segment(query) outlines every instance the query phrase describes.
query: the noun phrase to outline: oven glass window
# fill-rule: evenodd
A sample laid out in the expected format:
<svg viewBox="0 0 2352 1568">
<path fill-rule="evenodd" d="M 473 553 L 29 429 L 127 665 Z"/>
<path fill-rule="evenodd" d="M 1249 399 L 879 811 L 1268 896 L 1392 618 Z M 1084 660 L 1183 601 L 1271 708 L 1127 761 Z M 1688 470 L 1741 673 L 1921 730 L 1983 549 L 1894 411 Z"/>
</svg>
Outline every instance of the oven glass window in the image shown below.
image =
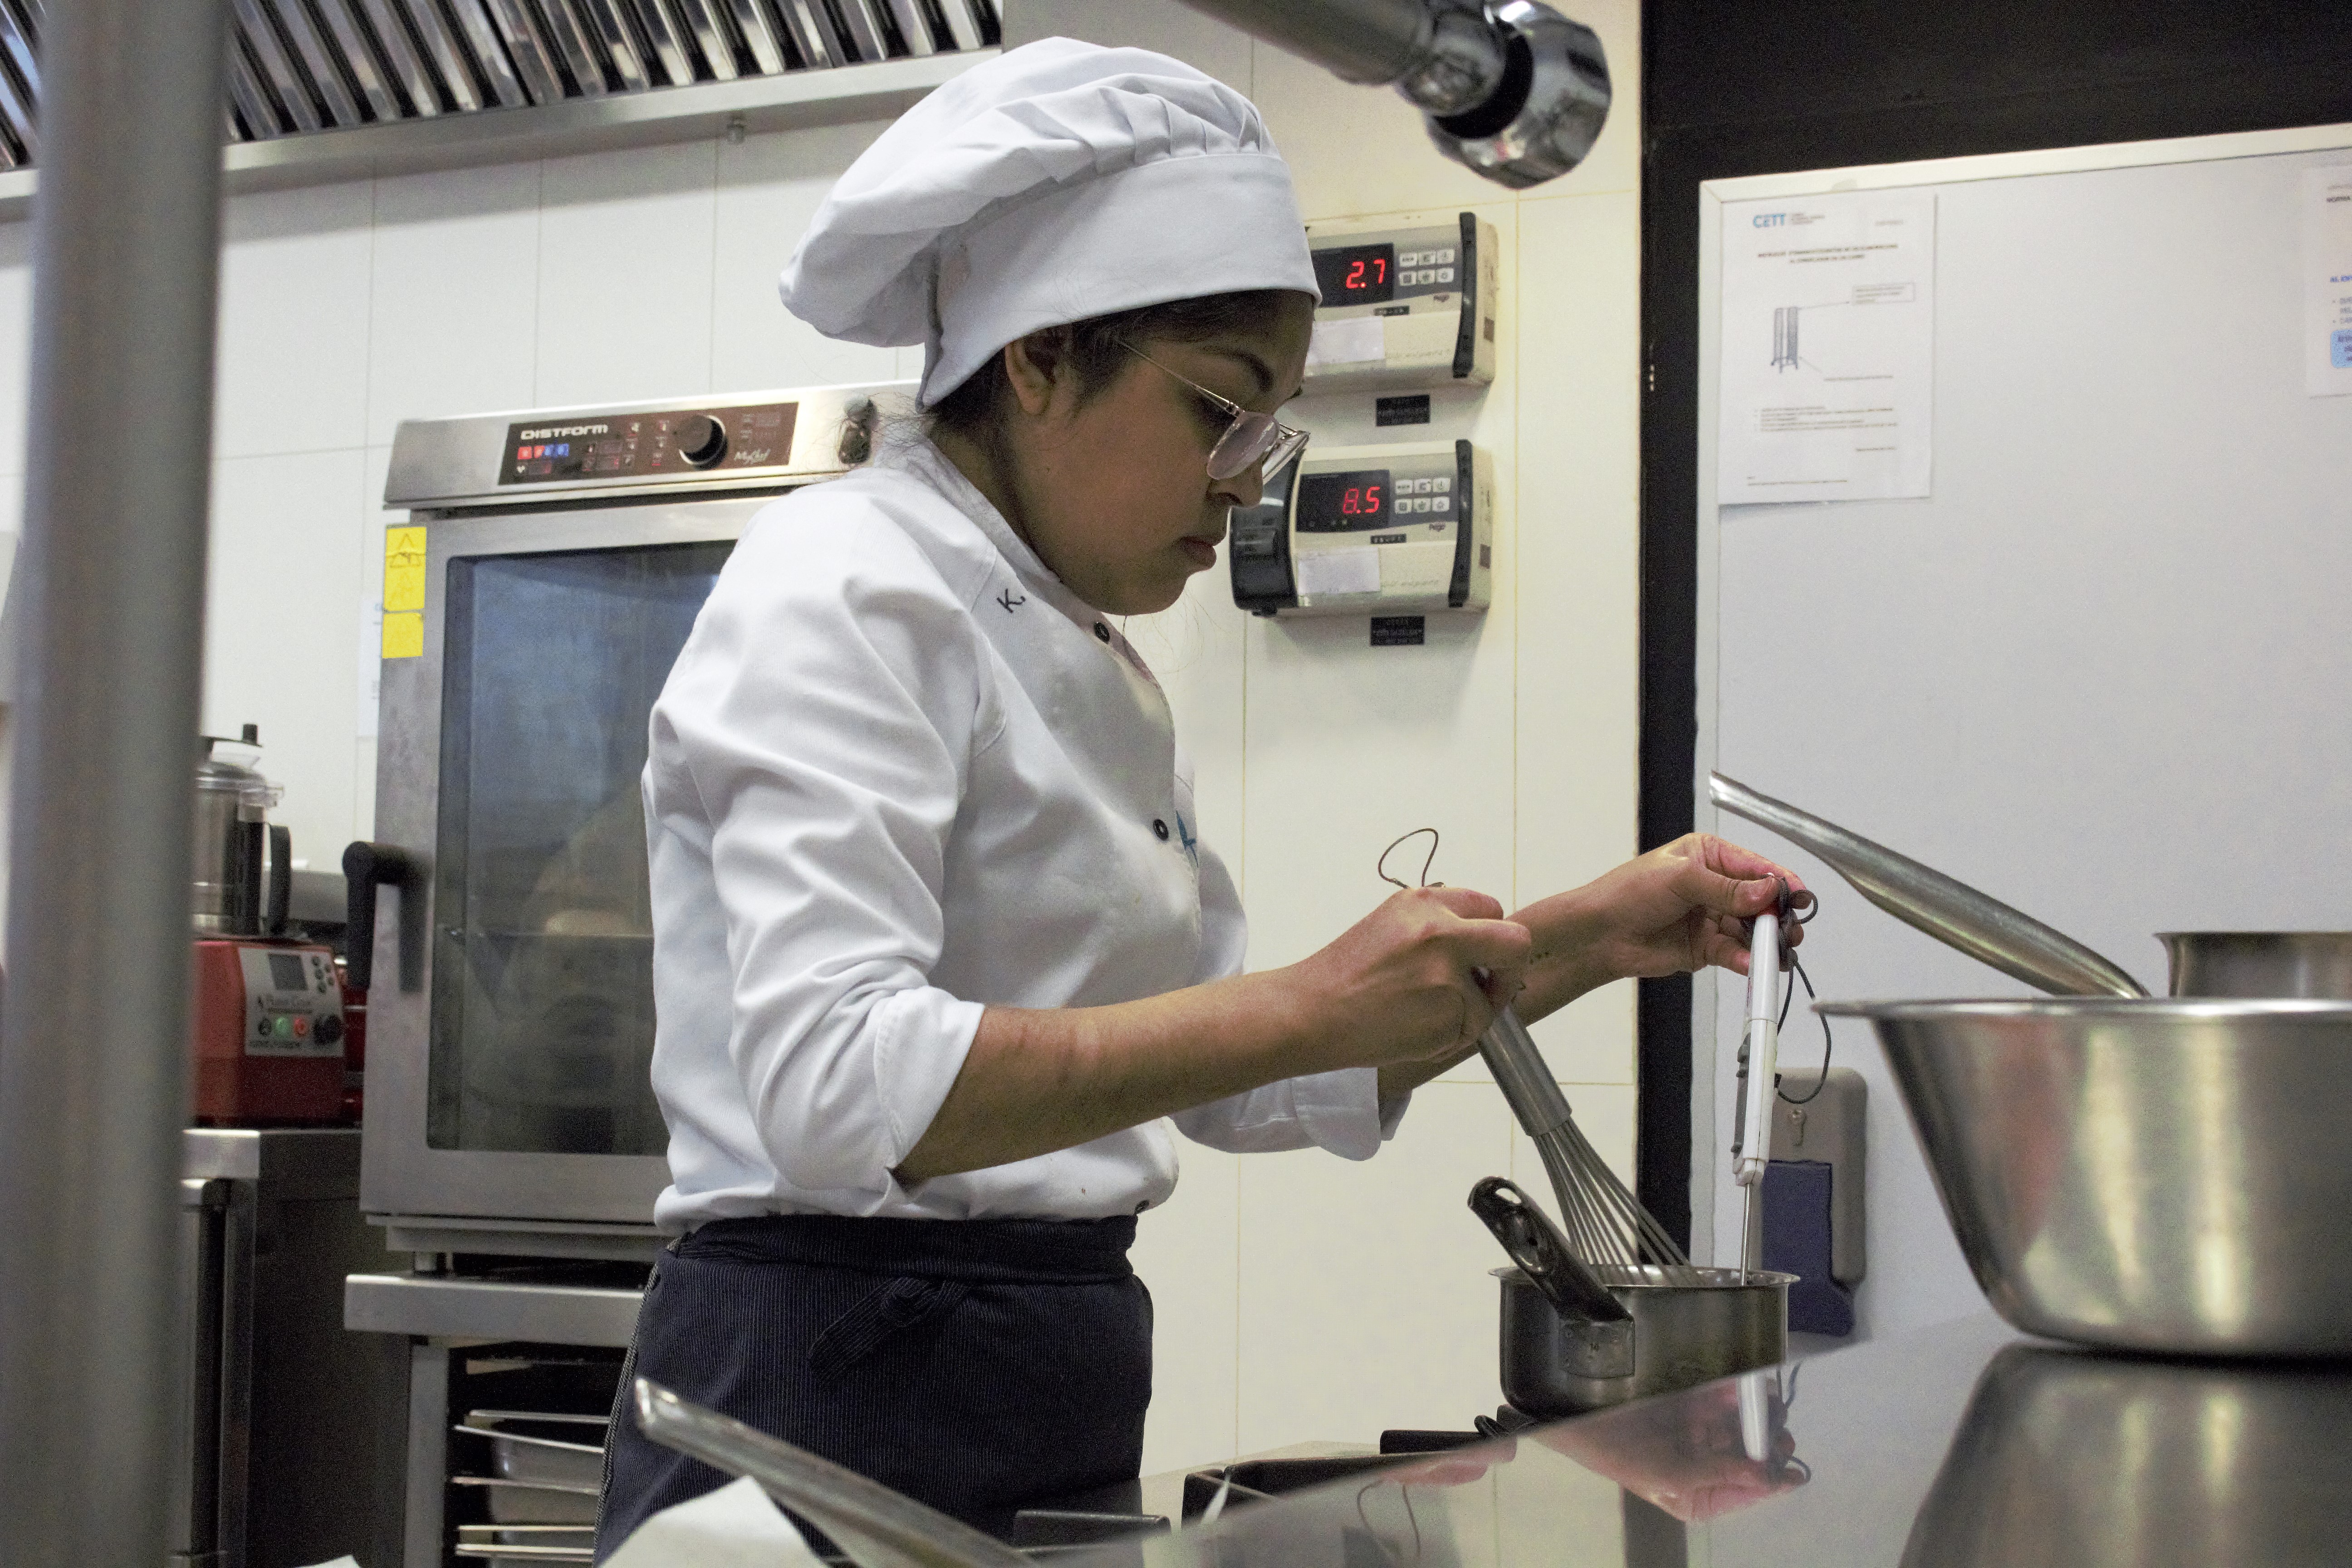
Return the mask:
<svg viewBox="0 0 2352 1568">
<path fill-rule="evenodd" d="M 654 1029 L 649 900 L 640 776 L 646 759 L 648 711 L 732 545 L 704 543 L 453 560 L 448 576 L 427 1142 L 451 1150 L 661 1155 L 667 1138 L 648 1079 Z"/>
</svg>

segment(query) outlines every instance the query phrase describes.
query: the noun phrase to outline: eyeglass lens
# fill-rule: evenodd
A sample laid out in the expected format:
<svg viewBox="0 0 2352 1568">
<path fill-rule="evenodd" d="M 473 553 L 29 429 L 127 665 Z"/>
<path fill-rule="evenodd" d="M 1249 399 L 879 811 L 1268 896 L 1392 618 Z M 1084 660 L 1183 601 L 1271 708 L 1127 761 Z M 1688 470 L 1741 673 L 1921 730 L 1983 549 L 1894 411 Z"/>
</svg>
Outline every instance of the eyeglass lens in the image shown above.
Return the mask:
<svg viewBox="0 0 2352 1568">
<path fill-rule="evenodd" d="M 1210 477 L 1221 480 L 1232 479 L 1264 460 L 1279 448 L 1286 462 L 1304 440 L 1286 440 L 1282 427 L 1272 416 L 1245 411 L 1237 415 L 1210 453 L 1208 463 Z M 1278 468 L 1279 462 L 1268 466 Z"/>
</svg>

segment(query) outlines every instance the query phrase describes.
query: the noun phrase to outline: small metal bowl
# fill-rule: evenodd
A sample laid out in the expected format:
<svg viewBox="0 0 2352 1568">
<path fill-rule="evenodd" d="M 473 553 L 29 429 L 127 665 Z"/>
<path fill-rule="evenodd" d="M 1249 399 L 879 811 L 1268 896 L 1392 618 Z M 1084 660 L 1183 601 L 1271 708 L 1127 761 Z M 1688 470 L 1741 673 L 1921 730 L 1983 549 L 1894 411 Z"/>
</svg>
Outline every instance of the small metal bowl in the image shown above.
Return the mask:
<svg viewBox="0 0 2352 1568">
<path fill-rule="evenodd" d="M 2352 1183 L 2352 1004 L 2302 1000 L 2050 999 L 1823 1003 L 1821 1013 L 1867 1019 L 1876 1031 L 1963 1254 L 1995 1310 L 2021 1331 L 2121 1350 L 2210 1355 L 2352 1357 L 2352 1249 L 2342 1237 Z"/>
<path fill-rule="evenodd" d="M 2352 931 L 2192 931 L 2156 933 L 2168 953 L 2169 992 L 2175 997 L 2312 998 L 2352 1001 Z"/>
</svg>

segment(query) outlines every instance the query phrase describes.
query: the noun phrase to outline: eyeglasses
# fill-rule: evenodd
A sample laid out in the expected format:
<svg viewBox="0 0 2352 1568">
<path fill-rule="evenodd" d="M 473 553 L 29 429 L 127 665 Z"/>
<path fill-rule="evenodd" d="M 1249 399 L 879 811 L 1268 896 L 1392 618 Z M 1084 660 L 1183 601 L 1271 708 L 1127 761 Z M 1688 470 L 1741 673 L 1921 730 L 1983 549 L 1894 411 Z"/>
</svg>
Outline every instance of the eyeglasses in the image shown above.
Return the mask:
<svg viewBox="0 0 2352 1568">
<path fill-rule="evenodd" d="M 1270 415 L 1251 411 L 1174 371 L 1131 344 L 1122 342 L 1121 346 L 1196 393 L 1230 416 L 1231 423 L 1213 446 L 1207 457 L 1207 472 L 1213 480 L 1228 480 L 1261 465 L 1261 475 L 1273 476 L 1298 457 L 1308 441 L 1309 434 L 1280 424 Z"/>
</svg>

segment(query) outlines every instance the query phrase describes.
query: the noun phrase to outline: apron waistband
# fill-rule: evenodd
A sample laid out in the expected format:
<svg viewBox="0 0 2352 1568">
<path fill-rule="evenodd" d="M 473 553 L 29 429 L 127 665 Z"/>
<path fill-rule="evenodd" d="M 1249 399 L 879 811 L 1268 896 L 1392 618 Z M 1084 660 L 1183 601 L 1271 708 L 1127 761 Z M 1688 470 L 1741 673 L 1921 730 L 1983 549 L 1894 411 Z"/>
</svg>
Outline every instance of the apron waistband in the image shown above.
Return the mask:
<svg viewBox="0 0 2352 1568">
<path fill-rule="evenodd" d="M 876 1274 L 984 1283 L 1078 1284 L 1131 1278 L 1128 1256 L 1138 1225 L 1133 1215 L 1074 1220 L 1004 1219 L 959 1221 L 813 1215 L 772 1215 L 709 1221 L 673 1244 L 680 1257 L 748 1263 L 799 1264 Z"/>
</svg>

